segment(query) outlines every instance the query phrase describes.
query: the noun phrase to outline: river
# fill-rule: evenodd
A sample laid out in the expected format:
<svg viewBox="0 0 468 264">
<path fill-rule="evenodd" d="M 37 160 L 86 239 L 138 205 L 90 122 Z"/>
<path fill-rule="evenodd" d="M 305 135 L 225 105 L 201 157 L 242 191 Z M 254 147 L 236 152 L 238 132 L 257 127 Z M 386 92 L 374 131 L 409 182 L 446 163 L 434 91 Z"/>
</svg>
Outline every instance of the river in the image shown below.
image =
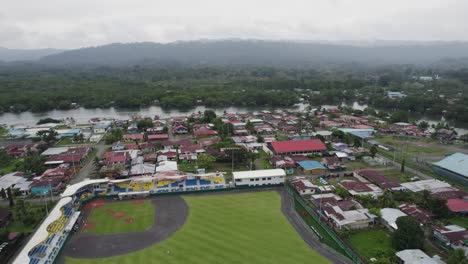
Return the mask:
<svg viewBox="0 0 468 264">
<path fill-rule="evenodd" d="M 158 106 L 154 106 L 135 109 L 113 108 L 99 109 L 90 109 L 82 108 L 67 110 L 54 110 L 45 112 L 35 113 L 29 111 L 20 113 L 6 113 L 0 114 L 0 124 L 5 124 L 9 126 L 28 126 L 35 125 L 41 119 L 48 117 L 56 119 L 63 119 L 73 117 L 79 123 L 86 123 L 90 119 L 94 117 L 104 118 L 127 119 L 134 115 L 146 116 L 153 117 L 157 115 L 161 118 L 180 116 L 184 116 L 191 113 L 202 112 L 208 109 L 212 109 L 219 115 L 225 111 L 229 113 L 241 113 L 267 110 L 271 111 L 276 110 L 282 110 L 301 111 L 305 110 L 308 104 L 300 103 L 292 107 L 281 108 L 253 107 L 255 108 L 239 107 L 217 108 L 208 108 L 204 106 L 197 106 L 191 109 L 184 110 L 172 109 L 163 109 Z M 449 121 L 449 125 L 456 126 L 455 129 L 459 135 L 468 133 L 468 124 L 455 124 Z M 445 120 L 432 117 L 416 117 L 431 124 L 436 124 Z M 350 104 L 341 104 L 350 106 L 354 109 L 359 110 L 363 110 L 368 106 L 364 104 L 362 105 L 357 102 Z M 337 107 L 337 105 L 322 105 L 322 107 L 328 109 Z"/>
</svg>

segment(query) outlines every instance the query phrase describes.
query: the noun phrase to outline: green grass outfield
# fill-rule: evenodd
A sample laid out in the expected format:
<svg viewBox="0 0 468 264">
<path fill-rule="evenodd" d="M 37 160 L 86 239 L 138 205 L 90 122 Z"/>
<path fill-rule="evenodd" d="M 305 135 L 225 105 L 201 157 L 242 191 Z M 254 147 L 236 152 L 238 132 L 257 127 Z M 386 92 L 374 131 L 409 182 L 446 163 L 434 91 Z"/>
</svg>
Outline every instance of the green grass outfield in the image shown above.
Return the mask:
<svg viewBox="0 0 468 264">
<path fill-rule="evenodd" d="M 90 217 L 87 219 L 87 223 L 95 224 L 94 228 L 85 230 L 85 233 L 102 234 L 122 233 L 136 231 L 144 231 L 153 225 L 154 217 L 154 207 L 149 200 L 145 200 L 144 203 L 136 205 L 132 201 L 111 203 L 107 203 L 92 210 Z M 117 219 L 109 210 L 116 213 L 121 212 L 125 213 L 125 215 Z M 134 222 L 128 223 L 125 220 L 129 218 L 133 218 Z"/>
<path fill-rule="evenodd" d="M 282 263 L 332 263 L 325 258 L 309 248 L 292 227 L 280 210 L 281 197 L 277 192 L 257 192 L 251 193 L 197 196 L 182 196 L 189 206 L 189 215 L 187 221 L 183 227 L 171 237 L 164 241 L 143 250 L 126 255 L 116 257 L 99 259 L 75 259 L 67 258 L 65 262 L 69 264 L 112 263 L 163 263 L 167 264 L 190 263 L 198 264 L 221 263 Z"/>
<path fill-rule="evenodd" d="M 373 257 L 378 258 L 380 254 L 384 253 L 389 253 L 394 251 L 391 244 L 391 239 L 390 235 L 386 230 L 382 229 L 370 229 L 372 230 L 359 231 L 349 236 L 348 240 L 355 250 L 361 255 L 368 259 L 373 258 Z"/>
</svg>

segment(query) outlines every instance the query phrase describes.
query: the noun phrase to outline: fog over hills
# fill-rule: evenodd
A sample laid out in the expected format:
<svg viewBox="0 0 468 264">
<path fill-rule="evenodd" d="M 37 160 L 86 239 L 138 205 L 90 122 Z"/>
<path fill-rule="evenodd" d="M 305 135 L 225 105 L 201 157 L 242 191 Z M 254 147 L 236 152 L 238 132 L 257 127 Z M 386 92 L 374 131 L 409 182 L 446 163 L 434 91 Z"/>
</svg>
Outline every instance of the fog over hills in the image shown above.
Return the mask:
<svg viewBox="0 0 468 264">
<path fill-rule="evenodd" d="M 34 61 L 46 56 L 62 52 L 65 50 L 55 49 L 11 49 L 0 47 L 0 61 L 8 62 L 15 61 Z"/>
<path fill-rule="evenodd" d="M 325 64 L 358 63 L 370 65 L 397 64 L 432 64 L 443 60 L 468 58 L 468 42 L 388 42 L 341 44 L 322 42 L 268 41 L 254 40 L 219 40 L 217 41 L 196 41 L 174 42 L 166 44 L 148 42 L 134 43 L 118 43 L 63 51 L 50 49 L 42 50 L 14 50 L 0 49 L 0 60 L 8 61 L 17 60 L 37 60 L 39 64 L 58 65 L 102 65 L 119 66 L 131 64 L 164 64 L 171 63 L 187 65 L 264 65 L 284 67 L 316 66 Z"/>
</svg>

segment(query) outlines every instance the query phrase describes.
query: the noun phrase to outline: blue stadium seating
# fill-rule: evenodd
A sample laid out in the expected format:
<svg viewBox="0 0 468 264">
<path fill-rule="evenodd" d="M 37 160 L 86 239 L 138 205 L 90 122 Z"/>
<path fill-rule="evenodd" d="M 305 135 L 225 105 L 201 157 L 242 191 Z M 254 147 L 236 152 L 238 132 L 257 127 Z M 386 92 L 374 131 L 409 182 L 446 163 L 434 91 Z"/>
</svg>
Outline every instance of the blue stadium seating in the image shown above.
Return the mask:
<svg viewBox="0 0 468 264">
<path fill-rule="evenodd" d="M 199 180 L 201 186 L 202 185 L 207 185 L 211 184 L 211 181 L 203 180 Z"/>
<path fill-rule="evenodd" d="M 196 186 L 197 184 L 197 180 L 186 180 L 185 183 L 186 186 Z"/>
<path fill-rule="evenodd" d="M 171 184 L 171 187 L 178 187 L 179 186 L 179 182 L 175 182 Z"/>
</svg>

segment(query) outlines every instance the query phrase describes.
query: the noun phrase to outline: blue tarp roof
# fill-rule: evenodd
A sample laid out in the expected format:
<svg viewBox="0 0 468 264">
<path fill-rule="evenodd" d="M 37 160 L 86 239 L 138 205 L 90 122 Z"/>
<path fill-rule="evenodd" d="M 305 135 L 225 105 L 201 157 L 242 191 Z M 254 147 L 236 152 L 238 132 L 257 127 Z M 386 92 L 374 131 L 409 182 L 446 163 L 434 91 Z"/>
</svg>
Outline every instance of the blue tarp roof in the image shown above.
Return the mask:
<svg viewBox="0 0 468 264">
<path fill-rule="evenodd" d="M 348 132 L 348 133 L 361 139 L 364 139 L 373 138 L 373 137 L 370 133 L 366 132 L 356 131 L 352 131 Z"/>
<path fill-rule="evenodd" d="M 433 164 L 437 166 L 456 173 L 461 175 L 465 177 L 468 177 L 468 155 L 466 154 L 460 153 L 456 153 L 449 156 L 448 156 L 440 161 L 433 163 Z"/>
<path fill-rule="evenodd" d="M 306 170 L 319 169 L 326 169 L 320 162 L 316 161 L 308 160 L 304 160 L 306 161 L 302 161 L 298 162 L 299 165 Z"/>
</svg>

